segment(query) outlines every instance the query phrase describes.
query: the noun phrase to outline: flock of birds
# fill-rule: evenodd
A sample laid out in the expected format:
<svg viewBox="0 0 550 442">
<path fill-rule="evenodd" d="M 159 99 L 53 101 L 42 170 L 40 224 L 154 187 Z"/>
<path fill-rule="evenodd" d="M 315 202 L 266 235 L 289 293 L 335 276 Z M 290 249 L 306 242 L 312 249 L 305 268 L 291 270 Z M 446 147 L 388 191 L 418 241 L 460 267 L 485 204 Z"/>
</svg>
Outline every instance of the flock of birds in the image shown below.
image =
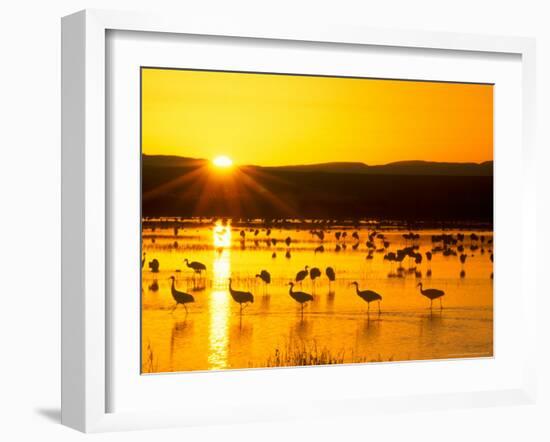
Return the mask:
<svg viewBox="0 0 550 442">
<path fill-rule="evenodd" d="M 297 291 L 294 288 L 296 284 L 300 284 L 309 276 L 314 284 L 316 279 L 322 276 L 320 269 L 316 267 L 310 268 L 306 265 L 303 270 L 298 271 L 296 275 L 295 280 L 288 283 L 290 297 L 300 305 L 302 317 L 304 307 L 308 302 L 313 301 L 314 298 L 312 294 L 301 290 Z M 234 289 L 232 283 L 232 278 L 228 278 L 228 284 L 229 292 L 233 300 L 239 304 L 241 316 L 244 308 L 255 302 L 253 293 Z M 180 304 L 185 308 L 186 314 L 188 311 L 187 304 L 195 302 L 195 298 L 191 294 L 178 290 L 175 285 L 175 277 L 171 275 L 171 293 L 175 303 L 172 314 Z M 349 285 L 354 285 L 357 296 L 367 303 L 367 311 L 370 312 L 370 302 L 378 302 L 378 312 L 380 312 L 380 303 L 383 297 L 378 293 L 372 290 L 360 290 L 358 281 L 354 281 Z M 433 300 L 440 299 L 440 307 L 442 310 L 442 304 L 441 299 L 446 293 L 442 290 L 432 288 L 424 289 L 422 283 L 418 283 L 417 287 L 420 289 L 420 293 L 430 300 L 430 309 L 432 309 Z M 199 275 L 206 271 L 206 265 L 197 261 L 189 262 L 188 259 L 184 259 L 185 264 Z M 266 286 L 271 283 L 271 275 L 267 270 L 263 270 L 254 277 L 260 278 Z M 336 279 L 336 274 L 333 268 L 329 266 L 326 268 L 325 273 L 331 285 Z"/>
<path fill-rule="evenodd" d="M 420 237 L 419 233 L 409 232 L 401 235 L 405 240 L 405 247 L 390 251 L 390 242 L 388 237 L 376 230 L 369 233 L 366 245 L 368 252 L 366 259 L 372 259 L 375 252 L 384 253 L 383 260 L 390 262 L 390 272 L 387 277 L 404 277 L 407 272 L 414 272 L 418 279 L 422 276 L 416 266 L 422 263 L 423 256 L 419 251 L 418 241 Z M 427 276 L 431 277 L 431 261 L 434 254 L 440 253 L 446 256 L 457 256 L 461 265 L 461 278 L 465 275 L 464 265 L 468 257 L 468 251 L 473 252 L 479 249 L 482 254 L 487 252 L 493 262 L 492 243 L 492 238 L 472 233 L 468 236 L 461 233 L 455 235 L 447 234 L 431 235 L 432 248 L 424 253 L 428 266 Z M 315 291 L 315 281 L 322 276 L 321 268 L 305 266 L 302 270 L 298 271 L 293 281 L 288 282 L 290 297 L 299 304 L 303 315 L 304 306 L 315 298 L 313 294 L 302 291 L 302 283 L 308 276 L 311 280 L 313 291 Z M 233 281 L 229 277 L 228 282 L 229 292 L 232 298 L 239 306 L 241 315 L 245 308 L 254 302 L 254 293 L 247 291 L 238 290 L 233 287 Z M 175 285 L 176 278 L 171 276 L 171 293 L 175 303 L 172 313 L 180 304 L 184 307 L 187 313 L 187 304 L 193 303 L 195 299 L 191 294 L 178 290 Z M 372 290 L 361 290 L 358 282 L 354 281 L 349 286 L 355 286 L 356 295 L 367 303 L 367 311 L 370 311 L 370 302 L 377 302 L 379 313 L 382 295 Z M 433 301 L 439 299 L 441 309 L 444 291 L 436 288 L 424 288 L 421 281 L 417 285 L 421 294 L 430 300 L 430 310 L 433 306 Z M 206 265 L 200 262 L 184 259 L 185 265 L 193 271 L 194 275 L 201 277 L 207 270 Z M 272 281 L 271 274 L 265 268 L 254 276 L 264 282 L 264 294 L 267 294 L 267 287 Z M 345 239 L 349 233 L 337 231 L 333 234 L 338 242 L 335 251 L 345 248 Z M 336 273 L 333 267 L 328 266 L 325 270 L 325 274 L 328 279 L 330 288 L 336 280 Z M 326 234 L 324 230 L 310 230 L 310 234 L 323 242 Z M 156 258 L 149 262 L 149 269 L 155 273 L 159 271 L 159 263 Z M 357 230 L 349 235 L 357 241 L 351 246 L 354 250 L 358 248 L 360 237 Z M 273 245 L 277 244 L 277 238 L 269 238 L 272 229 L 265 229 L 267 240 Z M 245 242 L 246 230 L 240 230 L 239 234 L 241 243 Z M 283 241 L 289 248 L 293 239 L 289 236 Z M 315 248 L 315 253 L 324 252 L 324 244 Z M 406 271 L 402 264 L 405 259 L 409 259 L 409 267 Z M 255 238 L 259 235 L 260 229 L 250 229 Z M 141 264 L 143 268 L 147 259 L 144 252 Z M 395 272 L 393 268 L 394 263 L 398 265 Z M 299 285 L 300 291 L 294 288 Z M 416 265 L 411 267 L 411 261 Z M 469 238 L 469 245 L 465 242 Z M 291 254 L 287 250 L 287 257 Z M 276 257 L 275 251 L 272 257 Z"/>
</svg>

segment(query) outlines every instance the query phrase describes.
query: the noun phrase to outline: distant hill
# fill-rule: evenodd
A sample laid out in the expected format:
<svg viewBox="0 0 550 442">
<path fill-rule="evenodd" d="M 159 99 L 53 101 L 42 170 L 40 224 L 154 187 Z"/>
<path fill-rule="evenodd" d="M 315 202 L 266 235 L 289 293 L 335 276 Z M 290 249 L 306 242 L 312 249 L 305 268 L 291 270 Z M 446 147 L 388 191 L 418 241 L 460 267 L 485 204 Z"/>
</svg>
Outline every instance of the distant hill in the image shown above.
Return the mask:
<svg viewBox="0 0 550 442">
<path fill-rule="evenodd" d="M 380 165 L 371 166 L 358 162 L 336 162 L 305 165 L 270 167 L 261 167 L 261 169 L 309 172 L 340 173 L 351 173 L 377 175 L 406 175 L 425 176 L 436 175 L 459 176 L 493 176 L 493 162 L 491 161 L 480 163 L 459 163 L 439 162 L 417 161 L 401 161 Z"/>
<path fill-rule="evenodd" d="M 369 166 L 362 163 L 347 163 L 343 162 L 296 166 L 273 167 L 241 166 L 240 173 L 222 174 L 210 173 L 207 160 L 169 156 L 142 156 L 142 215 L 147 216 L 221 216 L 251 218 L 301 217 L 306 218 L 364 218 L 418 221 L 474 221 L 493 222 L 493 163 L 438 163 L 419 161 L 398 162 L 380 166 Z"/>
<path fill-rule="evenodd" d="M 412 161 L 403 161 L 371 166 L 360 162 L 334 162 L 304 165 L 291 165 L 267 167 L 252 165 L 242 166 L 247 169 L 260 169 L 266 171 L 282 171 L 336 173 L 340 174 L 347 173 L 355 174 L 388 175 L 440 176 L 444 175 L 451 176 L 493 176 L 493 162 L 489 161 L 481 163 L 462 163 L 417 161 Z M 143 166 L 162 167 L 196 167 L 208 164 L 209 160 L 182 157 L 157 155 L 155 156 L 143 155 Z"/>
</svg>

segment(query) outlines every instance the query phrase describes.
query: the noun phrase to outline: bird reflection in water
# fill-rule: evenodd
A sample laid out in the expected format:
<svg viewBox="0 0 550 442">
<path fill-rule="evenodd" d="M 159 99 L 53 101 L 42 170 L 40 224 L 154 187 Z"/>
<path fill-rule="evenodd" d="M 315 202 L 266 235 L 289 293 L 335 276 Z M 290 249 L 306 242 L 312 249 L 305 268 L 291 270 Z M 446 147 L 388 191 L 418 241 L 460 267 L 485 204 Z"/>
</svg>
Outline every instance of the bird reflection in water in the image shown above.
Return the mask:
<svg viewBox="0 0 550 442">
<path fill-rule="evenodd" d="M 188 320 L 187 315 L 184 320 L 174 320 L 172 327 L 171 333 L 170 344 L 170 365 L 174 367 L 173 361 L 181 359 L 177 357 L 175 355 L 176 352 L 184 350 L 186 346 L 186 342 L 191 338 L 193 331 L 193 327 L 194 323 L 193 320 Z"/>
</svg>

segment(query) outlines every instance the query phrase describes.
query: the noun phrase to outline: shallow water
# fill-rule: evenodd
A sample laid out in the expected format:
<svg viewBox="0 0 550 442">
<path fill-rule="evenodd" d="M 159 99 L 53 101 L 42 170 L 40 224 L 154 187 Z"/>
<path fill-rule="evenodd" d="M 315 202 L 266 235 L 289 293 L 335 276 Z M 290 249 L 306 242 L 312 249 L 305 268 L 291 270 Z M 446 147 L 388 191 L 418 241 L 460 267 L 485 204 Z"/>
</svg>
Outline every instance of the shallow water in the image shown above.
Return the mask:
<svg viewBox="0 0 550 442">
<path fill-rule="evenodd" d="M 365 243 L 372 228 L 324 228 L 325 237 L 323 241 L 306 229 L 272 228 L 269 237 L 264 227 L 246 227 L 244 246 L 240 233 L 243 227 L 187 220 L 181 229 L 156 227 L 153 232 L 150 221 L 143 231 L 143 250 L 147 255 L 142 274 L 142 372 L 165 372 L 292 365 L 304 355 L 310 355 L 312 361 L 352 362 L 389 361 L 493 356 L 493 295 L 491 249 L 492 232 L 474 232 L 485 237 L 485 242 L 471 241 L 469 237 L 473 230 L 459 230 L 467 236 L 463 242 L 468 256 L 461 276 L 462 267 L 458 257 L 435 253 L 429 264 L 424 253 L 436 246 L 431 239 L 432 234 L 441 234 L 442 230 L 415 230 L 421 237 L 414 242 L 423 256 L 421 265 L 405 257 L 403 277 L 395 277 L 397 264 L 383 259 L 385 253 L 413 244 L 401 236 L 408 231 L 395 229 L 379 230 L 391 244 L 385 252 L 373 252 L 373 259 L 366 259 L 368 250 Z M 305 306 L 302 314 L 299 304 L 290 297 L 288 284 L 305 265 L 319 268 L 323 275 L 313 283 L 309 277 L 294 289 L 314 294 L 314 300 Z M 231 297 L 228 290 L 228 279 L 231 275 L 234 289 L 253 292 L 255 300 L 240 313 L 239 306 Z M 196 302 L 172 311 L 175 305 L 170 289 L 172 275 L 176 277 L 176 288 L 193 295 Z M 430 301 L 421 295 L 416 285 L 420 282 L 427 288 L 437 288 L 445 291 L 442 310 L 437 300 L 430 310 Z M 382 296 L 379 314 L 377 303 L 368 306 L 355 292 L 352 281 L 358 281 L 361 290 L 374 290 Z M 186 258 L 204 263 L 208 270 L 201 276 L 196 275 L 182 262 Z M 263 269 L 270 271 L 272 282 L 267 285 L 254 276 Z M 325 274 L 326 266 L 332 266 L 336 272 L 336 281 L 330 284 Z M 158 273 L 151 272 L 147 263 L 156 258 L 160 264 Z M 334 238 L 336 231 L 347 232 L 346 240 Z M 406 271 L 415 266 L 422 275 Z M 376 247 L 382 249 L 382 239 L 376 239 Z M 278 241 L 275 246 L 265 240 L 274 238 Z M 359 235 L 359 242 L 350 236 L 356 231 Z M 288 236 L 292 241 L 289 247 L 283 242 Z M 478 250 L 470 250 L 470 244 L 478 244 Z M 314 252 L 322 244 L 325 252 Z M 291 257 L 284 257 L 288 249 Z M 459 232 L 450 230 L 446 234 Z"/>
</svg>

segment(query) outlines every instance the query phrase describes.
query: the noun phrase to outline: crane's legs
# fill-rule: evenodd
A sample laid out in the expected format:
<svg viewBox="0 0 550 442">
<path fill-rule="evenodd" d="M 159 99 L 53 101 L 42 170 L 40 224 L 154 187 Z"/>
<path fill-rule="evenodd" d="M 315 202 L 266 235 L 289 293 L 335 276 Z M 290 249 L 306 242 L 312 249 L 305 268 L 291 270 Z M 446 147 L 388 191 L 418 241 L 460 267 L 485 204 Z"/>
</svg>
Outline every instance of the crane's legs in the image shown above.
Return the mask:
<svg viewBox="0 0 550 442">
<path fill-rule="evenodd" d="M 378 312 L 381 313 L 380 305 L 380 301 L 378 301 Z"/>
<path fill-rule="evenodd" d="M 440 308 L 442 311 L 442 300 L 440 297 Z"/>
</svg>

